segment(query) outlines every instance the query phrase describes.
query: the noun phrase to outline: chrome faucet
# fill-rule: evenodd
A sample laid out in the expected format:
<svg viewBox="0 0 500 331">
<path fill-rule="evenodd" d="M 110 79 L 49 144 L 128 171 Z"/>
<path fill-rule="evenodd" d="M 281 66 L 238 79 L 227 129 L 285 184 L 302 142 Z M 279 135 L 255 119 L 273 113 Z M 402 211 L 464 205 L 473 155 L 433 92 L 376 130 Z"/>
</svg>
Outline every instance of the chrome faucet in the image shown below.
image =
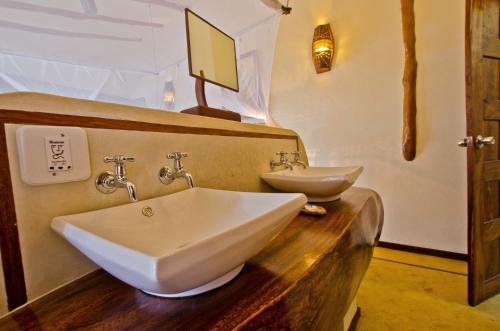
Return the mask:
<svg viewBox="0 0 500 331">
<path fill-rule="evenodd" d="M 293 167 L 292 163 L 289 162 L 287 157 L 288 153 L 282 151 L 275 154 L 280 156 L 280 160 L 281 161 L 277 162 L 273 160 L 270 161 L 270 165 L 271 169 L 274 169 L 276 167 L 281 166 L 285 166 L 292 171 L 293 171 Z"/>
<path fill-rule="evenodd" d="M 167 185 L 173 182 L 177 178 L 183 178 L 187 181 L 189 188 L 193 188 L 195 184 L 193 178 L 191 174 L 185 171 L 183 164 L 181 160 L 184 157 L 188 157 L 188 154 L 183 152 L 174 152 L 167 155 L 167 159 L 174 159 L 174 170 L 167 166 L 162 167 L 159 172 L 159 178 L 162 183 Z"/>
<path fill-rule="evenodd" d="M 125 162 L 131 162 L 136 159 L 133 157 L 129 157 L 122 155 L 115 155 L 117 156 L 111 157 L 104 156 L 104 163 L 115 163 L 115 168 L 114 172 L 107 171 L 100 174 L 96 179 L 95 184 L 97 189 L 101 192 L 107 194 L 113 193 L 118 188 L 126 188 L 127 190 L 130 202 L 134 202 L 138 201 L 137 195 L 136 188 L 134 184 L 128 180 L 126 171 Z"/>
<path fill-rule="evenodd" d="M 295 151 L 290 154 L 294 155 L 294 160 L 292 161 L 291 162 L 292 165 L 295 165 L 302 166 L 303 169 L 306 169 L 307 167 L 306 163 L 302 161 L 301 161 L 300 157 L 301 153 L 300 151 Z"/>
</svg>

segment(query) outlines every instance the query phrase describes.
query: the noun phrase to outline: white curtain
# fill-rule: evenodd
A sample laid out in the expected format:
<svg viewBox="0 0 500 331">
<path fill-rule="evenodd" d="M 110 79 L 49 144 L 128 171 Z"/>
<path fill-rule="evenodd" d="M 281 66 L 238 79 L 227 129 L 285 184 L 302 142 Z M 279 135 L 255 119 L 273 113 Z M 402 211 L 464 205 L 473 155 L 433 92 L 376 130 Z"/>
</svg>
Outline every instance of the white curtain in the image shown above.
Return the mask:
<svg viewBox="0 0 500 331">
<path fill-rule="evenodd" d="M 166 79 L 163 74 L 144 73 L 124 70 L 110 69 L 63 63 L 59 62 L 5 54 L 0 54 L 0 92 L 31 91 L 77 98 L 103 101 L 155 108 L 163 108 L 163 86 Z"/>
<path fill-rule="evenodd" d="M 4 41 L 0 45 L 0 93 L 16 91 L 32 91 L 80 98 L 179 111 L 195 106 L 194 79 L 189 76 L 185 35 L 184 7 L 189 7 L 232 36 L 236 40 L 240 93 L 235 92 L 207 83 L 207 101 L 211 107 L 231 110 L 264 121 L 267 117 L 270 83 L 275 41 L 281 14 L 265 6 L 258 0 L 214 0 L 208 1 L 186 0 L 95 0 L 97 13 L 85 13 L 79 1 L 64 2 L 41 1 L 36 5 L 21 1 L 0 1 L 0 38 Z"/>
</svg>

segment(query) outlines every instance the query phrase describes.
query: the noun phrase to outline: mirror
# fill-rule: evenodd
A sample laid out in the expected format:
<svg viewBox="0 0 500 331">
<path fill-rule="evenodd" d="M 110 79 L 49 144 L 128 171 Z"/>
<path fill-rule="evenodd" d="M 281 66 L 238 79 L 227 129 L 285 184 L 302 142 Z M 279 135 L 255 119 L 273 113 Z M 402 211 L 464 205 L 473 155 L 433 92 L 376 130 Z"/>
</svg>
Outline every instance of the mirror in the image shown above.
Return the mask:
<svg viewBox="0 0 500 331">
<path fill-rule="evenodd" d="M 188 41 L 188 51 L 190 74 L 192 76 L 217 85 L 225 87 L 237 92 L 239 91 L 237 69 L 235 44 L 234 39 L 191 11 L 186 8 L 187 39 Z"/>
</svg>

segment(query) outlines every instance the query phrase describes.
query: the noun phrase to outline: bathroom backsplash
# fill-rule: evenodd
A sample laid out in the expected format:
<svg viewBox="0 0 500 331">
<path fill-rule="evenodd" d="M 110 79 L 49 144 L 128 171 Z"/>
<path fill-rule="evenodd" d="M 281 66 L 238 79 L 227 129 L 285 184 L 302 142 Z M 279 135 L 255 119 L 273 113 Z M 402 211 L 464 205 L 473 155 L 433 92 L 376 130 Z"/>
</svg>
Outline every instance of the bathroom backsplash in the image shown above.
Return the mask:
<svg viewBox="0 0 500 331">
<path fill-rule="evenodd" d="M 21 181 L 15 131 L 21 124 L 5 124 L 10 169 L 28 301 L 45 294 L 96 269 L 96 265 L 86 258 L 50 228 L 50 222 L 54 216 L 83 212 L 128 203 L 129 199 L 126 190 L 118 190 L 111 194 L 100 193 L 95 187 L 94 180 L 100 172 L 113 170 L 115 164 L 103 162 L 103 157 L 121 154 L 135 157 L 135 162 L 127 163 L 128 178 L 136 185 L 138 196 L 140 200 L 172 193 L 187 188 L 185 180 L 177 180 L 168 186 L 161 183 L 158 177 L 159 169 L 165 165 L 173 166 L 173 161 L 166 158 L 167 153 L 178 151 L 186 152 L 190 155 L 183 160 L 185 169 L 193 175 L 196 186 L 239 191 L 268 191 L 272 189 L 259 179 L 261 174 L 269 170 L 269 161 L 279 150 L 292 151 L 297 149 L 297 141 L 293 132 L 288 130 L 202 118 L 164 112 L 164 116 L 169 119 L 169 124 L 188 126 L 190 119 L 198 127 L 222 128 L 228 130 L 251 132 L 258 134 L 243 136 L 218 135 L 216 131 L 206 134 L 174 133 L 91 128 L 82 128 L 87 132 L 90 153 L 91 175 L 87 180 L 74 182 L 37 186 L 28 185 Z M 80 115 L 81 109 L 90 109 L 91 117 L 98 108 L 103 109 L 103 117 L 114 117 L 104 109 L 108 104 L 33 94 L 32 99 L 43 99 L 41 103 L 32 102 L 35 111 L 44 112 L 54 112 Z M 5 290 L 0 288 L 0 313 L 5 313 Z M 137 117 L 137 112 L 143 112 L 147 119 L 151 110 L 122 106 L 118 107 L 135 109 L 132 117 Z M 29 95 L 17 94 L 13 98 L 24 98 L 22 105 L 29 108 Z M 276 138 L 271 134 L 288 135 L 288 139 Z M 6 109 L 5 104 L 0 96 L 0 109 Z M 154 118 L 161 119 L 163 115 L 155 111 Z M 263 131 L 271 136 L 258 137 Z M 22 104 L 10 101 L 10 107 Z M 126 119 L 122 111 L 119 119 Z M 68 104 L 76 109 L 67 108 Z M 82 116 L 89 116 L 88 111 Z"/>
</svg>

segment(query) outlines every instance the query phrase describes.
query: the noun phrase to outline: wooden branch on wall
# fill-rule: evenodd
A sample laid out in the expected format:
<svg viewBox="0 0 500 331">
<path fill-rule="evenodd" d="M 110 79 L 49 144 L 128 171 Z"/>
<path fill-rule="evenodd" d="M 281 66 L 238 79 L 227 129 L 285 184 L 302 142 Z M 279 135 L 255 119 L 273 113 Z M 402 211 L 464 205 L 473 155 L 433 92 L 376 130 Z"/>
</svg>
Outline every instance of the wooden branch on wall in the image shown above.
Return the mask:
<svg viewBox="0 0 500 331">
<path fill-rule="evenodd" d="M 416 142 L 417 138 L 416 131 L 416 112 L 417 114 L 416 99 L 417 65 L 415 46 L 416 41 L 415 32 L 414 0 L 401 0 L 402 24 L 403 38 L 405 53 L 405 61 L 403 79 L 404 98 L 403 99 L 403 134 L 402 149 L 405 160 L 410 161 L 414 160 L 416 153 Z"/>
</svg>

